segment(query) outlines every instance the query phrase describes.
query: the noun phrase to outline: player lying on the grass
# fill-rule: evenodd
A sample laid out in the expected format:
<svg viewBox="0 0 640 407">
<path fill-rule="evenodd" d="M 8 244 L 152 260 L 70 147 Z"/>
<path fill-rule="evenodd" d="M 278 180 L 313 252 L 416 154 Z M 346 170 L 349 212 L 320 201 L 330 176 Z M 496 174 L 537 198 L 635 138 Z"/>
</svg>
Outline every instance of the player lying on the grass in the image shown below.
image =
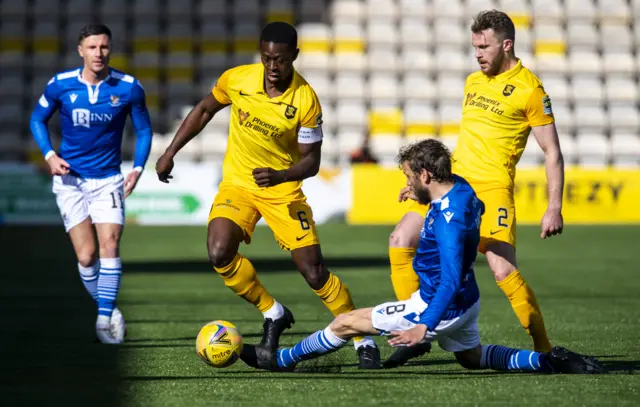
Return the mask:
<svg viewBox="0 0 640 407">
<path fill-rule="evenodd" d="M 458 362 L 465 368 L 570 373 L 599 373 L 603 369 L 596 359 L 556 347 L 549 352 L 539 352 L 509 348 L 498 345 L 481 345 L 477 322 L 480 308 L 479 295 L 473 268 L 480 238 L 479 229 L 484 206 L 465 179 L 452 174 L 450 153 L 440 141 L 429 139 L 403 148 L 397 157 L 414 196 L 421 203 L 431 205 L 425 220 L 413 266 L 420 279 L 420 288 L 408 300 L 384 303 L 373 308 L 359 309 L 339 316 L 326 328 L 311 335 L 292 347 L 275 351 L 261 346 L 246 345 L 242 357 L 249 366 L 276 371 L 290 371 L 300 362 L 332 352 L 344 346 L 350 338 L 358 335 L 381 334 L 392 336 L 389 342 L 392 346 L 412 346 L 425 342 L 438 341 L 443 349 L 454 353 Z"/>
</svg>

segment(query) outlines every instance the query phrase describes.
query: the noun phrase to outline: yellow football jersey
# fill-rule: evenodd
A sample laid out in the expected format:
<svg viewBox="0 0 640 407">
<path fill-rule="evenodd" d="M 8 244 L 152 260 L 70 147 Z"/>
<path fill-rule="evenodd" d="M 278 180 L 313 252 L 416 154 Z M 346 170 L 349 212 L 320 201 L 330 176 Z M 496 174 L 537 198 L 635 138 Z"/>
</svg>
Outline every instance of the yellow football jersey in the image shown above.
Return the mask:
<svg viewBox="0 0 640 407">
<path fill-rule="evenodd" d="M 300 160 L 298 145 L 299 128 L 317 128 L 322 122 L 320 103 L 312 87 L 296 71 L 289 87 L 281 96 L 269 98 L 264 89 L 264 68 L 262 64 L 252 64 L 235 67 L 224 72 L 212 90 L 213 95 L 220 103 L 231 104 L 228 145 L 223 165 L 223 181 L 245 188 L 263 191 L 265 195 L 276 196 L 287 194 L 301 187 L 301 182 L 287 182 L 270 188 L 261 188 L 256 185 L 252 173 L 255 168 L 272 168 L 276 170 L 283 170 L 289 168 Z"/>
<path fill-rule="evenodd" d="M 495 184 L 500 187 L 512 187 L 515 174 L 515 168 L 524 150 L 531 128 L 548 124 L 554 122 L 550 99 L 543 89 L 541 81 L 519 61 L 515 67 L 495 77 L 490 77 L 479 71 L 468 76 L 465 87 L 460 133 L 453 156 L 453 171 L 472 182 Z"/>
</svg>

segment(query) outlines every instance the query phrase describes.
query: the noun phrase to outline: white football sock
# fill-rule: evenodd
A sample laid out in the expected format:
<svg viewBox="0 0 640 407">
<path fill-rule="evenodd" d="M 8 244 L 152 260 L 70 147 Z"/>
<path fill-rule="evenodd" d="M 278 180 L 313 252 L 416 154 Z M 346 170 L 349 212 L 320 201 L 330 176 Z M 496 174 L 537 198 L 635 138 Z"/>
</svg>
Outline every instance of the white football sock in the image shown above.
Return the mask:
<svg viewBox="0 0 640 407">
<path fill-rule="evenodd" d="M 78 268 L 81 279 L 87 291 L 92 297 L 93 299 L 97 301 L 98 293 L 98 288 L 97 290 L 99 271 L 100 268 L 98 260 L 94 264 L 88 267 L 85 267 L 78 263 Z"/>
<path fill-rule="evenodd" d="M 284 315 L 284 309 L 282 305 L 278 302 L 276 300 L 271 308 L 270 308 L 265 312 L 263 312 L 264 319 L 269 319 L 267 318 L 274 320 L 282 318 Z"/>
</svg>

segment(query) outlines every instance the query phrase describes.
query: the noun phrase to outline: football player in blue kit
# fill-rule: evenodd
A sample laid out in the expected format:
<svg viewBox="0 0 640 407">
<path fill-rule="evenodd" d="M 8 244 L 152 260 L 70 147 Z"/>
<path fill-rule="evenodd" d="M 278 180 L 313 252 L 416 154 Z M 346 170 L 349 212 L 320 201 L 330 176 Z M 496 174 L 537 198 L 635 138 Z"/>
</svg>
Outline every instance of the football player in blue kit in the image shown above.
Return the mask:
<svg viewBox="0 0 640 407">
<path fill-rule="evenodd" d="M 510 370 L 553 373 L 601 373 L 602 367 L 595 358 L 574 353 L 564 348 L 556 347 L 547 353 L 510 348 L 498 345 L 482 345 L 477 324 L 480 307 L 480 296 L 474 273 L 474 268 L 480 236 L 479 231 L 484 206 L 468 183 L 462 178 L 451 173 L 451 155 L 442 143 L 432 138 L 402 148 L 398 156 L 398 162 L 402 168 L 413 197 L 422 204 L 431 204 L 425 220 L 413 266 L 420 279 L 420 288 L 408 300 L 385 303 L 372 308 L 359 309 L 337 316 L 329 326 L 311 335 L 292 347 L 275 351 L 259 346 L 246 345 L 241 358 L 250 366 L 273 371 L 292 371 L 297 363 L 335 351 L 345 345 L 350 338 L 359 335 L 390 335 L 389 343 L 393 346 L 411 346 L 426 342 L 437 341 L 444 350 L 454 353 L 457 360 L 463 367 L 470 369 Z"/>
<path fill-rule="evenodd" d="M 32 114 L 30 124 L 32 133 L 53 174 L 53 190 L 66 230 L 69 235 L 77 257 L 80 276 L 87 290 L 97 303 L 96 335 L 100 342 L 110 344 L 123 343 L 126 330 L 124 318 L 116 305 L 122 271 L 119 247 L 125 216 L 124 200 L 134 189 L 146 163 L 151 147 L 152 131 L 143 88 L 134 77 L 109 67 L 111 44 L 111 31 L 104 25 L 86 25 L 79 33 L 78 53 L 85 63 L 82 67 L 57 74 L 49 81 Z M 136 133 L 134 168 L 125 178 L 121 172 L 121 149 L 124 126 L 129 115 Z M 54 150 L 50 140 L 47 123 L 57 109 L 60 113 L 62 140 L 58 151 Z M 96 235 L 99 248 L 95 245 Z"/>
</svg>

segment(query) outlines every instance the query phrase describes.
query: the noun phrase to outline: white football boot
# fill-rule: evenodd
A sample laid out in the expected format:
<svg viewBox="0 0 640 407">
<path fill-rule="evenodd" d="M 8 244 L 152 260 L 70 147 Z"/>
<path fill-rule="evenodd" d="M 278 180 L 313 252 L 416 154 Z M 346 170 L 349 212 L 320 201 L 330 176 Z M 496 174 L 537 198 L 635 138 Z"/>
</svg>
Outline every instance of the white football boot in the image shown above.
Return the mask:
<svg viewBox="0 0 640 407">
<path fill-rule="evenodd" d="M 120 342 L 118 343 L 123 343 L 126 335 L 126 325 L 125 321 L 121 312 L 117 307 L 113 311 L 110 323 L 111 330 L 114 336 Z"/>
<path fill-rule="evenodd" d="M 111 324 L 109 320 L 106 316 L 98 316 L 96 323 L 96 335 L 99 341 L 104 344 L 121 344 L 122 342 L 117 339 L 115 335 Z"/>
</svg>

